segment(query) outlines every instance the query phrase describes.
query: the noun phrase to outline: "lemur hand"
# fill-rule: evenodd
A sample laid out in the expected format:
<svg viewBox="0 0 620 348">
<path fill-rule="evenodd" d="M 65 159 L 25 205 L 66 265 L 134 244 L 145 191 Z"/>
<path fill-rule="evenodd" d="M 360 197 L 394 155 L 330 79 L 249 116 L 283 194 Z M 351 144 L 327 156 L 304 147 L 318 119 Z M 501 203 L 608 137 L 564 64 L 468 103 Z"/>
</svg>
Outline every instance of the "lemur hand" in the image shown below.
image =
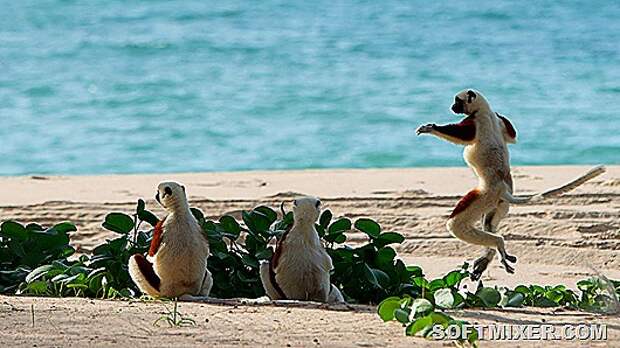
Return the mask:
<svg viewBox="0 0 620 348">
<path fill-rule="evenodd" d="M 416 131 L 417 135 L 418 135 L 426 133 L 431 133 L 432 131 L 435 126 L 435 124 L 425 124 L 427 125 L 420 126 Z"/>
</svg>

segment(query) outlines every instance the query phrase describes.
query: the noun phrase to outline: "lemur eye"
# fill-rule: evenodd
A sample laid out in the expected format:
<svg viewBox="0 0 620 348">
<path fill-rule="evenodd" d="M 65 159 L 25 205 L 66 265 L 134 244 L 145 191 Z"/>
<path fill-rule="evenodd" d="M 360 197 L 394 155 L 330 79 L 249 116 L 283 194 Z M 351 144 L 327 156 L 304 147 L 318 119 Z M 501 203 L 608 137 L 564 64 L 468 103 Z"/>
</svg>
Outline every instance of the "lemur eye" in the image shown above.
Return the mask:
<svg viewBox="0 0 620 348">
<path fill-rule="evenodd" d="M 165 187 L 164 192 L 167 195 L 172 195 L 172 191 L 170 187 Z"/>
<path fill-rule="evenodd" d="M 321 201 L 319 200 L 317 200 L 316 204 L 316 208 L 319 208 L 321 204 Z"/>
</svg>

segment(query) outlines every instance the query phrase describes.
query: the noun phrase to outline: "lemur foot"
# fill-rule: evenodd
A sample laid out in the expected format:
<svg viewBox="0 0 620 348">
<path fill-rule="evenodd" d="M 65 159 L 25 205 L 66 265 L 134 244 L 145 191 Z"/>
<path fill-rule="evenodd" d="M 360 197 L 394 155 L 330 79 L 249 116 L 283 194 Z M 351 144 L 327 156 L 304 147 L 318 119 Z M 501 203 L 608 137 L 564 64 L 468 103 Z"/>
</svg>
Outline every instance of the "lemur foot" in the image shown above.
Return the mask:
<svg viewBox="0 0 620 348">
<path fill-rule="evenodd" d="M 470 275 L 470 279 L 473 281 L 476 281 L 480 279 L 483 273 L 487 268 L 491 261 L 491 260 L 483 256 L 475 260 L 473 266 L 473 271 Z"/>
<path fill-rule="evenodd" d="M 511 257 L 510 259 L 506 256 L 501 259 L 501 261 L 507 273 L 513 274 L 514 272 L 514 267 L 510 266 L 507 261 L 512 260 L 516 261 L 516 259 L 515 257 Z"/>
<path fill-rule="evenodd" d="M 433 129 L 435 126 L 435 124 L 429 124 L 421 126 L 416 130 L 416 134 L 418 135 L 426 133 L 431 133 Z"/>
<path fill-rule="evenodd" d="M 477 285 L 476 292 L 477 293 L 480 289 L 484 288 L 484 284 L 483 284 L 482 280 L 479 280 Z"/>
<path fill-rule="evenodd" d="M 512 263 L 516 263 L 517 261 L 517 260 L 516 256 L 511 255 L 507 254 L 504 255 L 506 256 L 504 256 L 506 260 Z"/>
</svg>

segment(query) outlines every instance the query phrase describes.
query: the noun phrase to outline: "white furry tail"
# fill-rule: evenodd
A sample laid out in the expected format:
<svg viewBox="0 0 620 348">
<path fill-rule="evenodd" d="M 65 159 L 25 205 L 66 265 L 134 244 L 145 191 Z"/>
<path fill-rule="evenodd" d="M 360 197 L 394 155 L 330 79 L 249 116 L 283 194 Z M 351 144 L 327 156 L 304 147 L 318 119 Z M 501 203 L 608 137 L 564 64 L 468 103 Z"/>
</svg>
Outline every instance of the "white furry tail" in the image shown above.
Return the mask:
<svg viewBox="0 0 620 348">
<path fill-rule="evenodd" d="M 151 265 L 142 254 L 135 254 L 130 257 L 128 265 L 129 274 L 131 278 L 138 287 L 142 293 L 154 297 L 160 297 L 159 286 L 160 279 L 155 273 Z"/>
<path fill-rule="evenodd" d="M 507 186 L 502 198 L 502 199 L 513 204 L 523 204 L 540 201 L 547 198 L 561 195 L 570 191 L 590 180 L 606 172 L 605 166 L 600 165 L 592 169 L 585 174 L 574 180 L 564 185 L 557 188 L 551 189 L 541 193 L 523 196 L 513 196 L 509 191 Z"/>
</svg>

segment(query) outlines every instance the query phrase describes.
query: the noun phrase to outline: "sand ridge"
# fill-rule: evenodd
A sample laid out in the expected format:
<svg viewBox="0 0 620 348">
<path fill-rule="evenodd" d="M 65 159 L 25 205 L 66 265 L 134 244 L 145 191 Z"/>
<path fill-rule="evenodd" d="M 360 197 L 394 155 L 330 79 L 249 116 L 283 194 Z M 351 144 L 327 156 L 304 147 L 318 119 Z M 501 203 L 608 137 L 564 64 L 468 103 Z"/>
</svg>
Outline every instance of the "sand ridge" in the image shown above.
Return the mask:
<svg viewBox="0 0 620 348">
<path fill-rule="evenodd" d="M 429 276 L 438 276 L 477 256 L 480 249 L 466 245 L 450 236 L 445 228 L 445 221 L 461 195 L 476 184 L 473 174 L 467 168 L 424 168 L 418 169 L 320 170 L 269 172 L 254 172 L 75 177 L 18 177 L 0 178 L 0 184 L 4 193 L 0 198 L 0 220 L 15 219 L 22 222 L 35 221 L 47 225 L 68 220 L 77 224 L 79 232 L 72 236 L 72 242 L 84 253 L 113 235 L 100 227 L 106 213 L 113 211 L 134 212 L 137 197 L 145 198 L 148 207 L 162 217 L 163 212 L 152 199 L 157 182 L 166 179 L 179 180 L 187 186 L 192 205 L 202 209 L 211 219 L 227 213 L 239 217 L 241 211 L 263 203 L 274 208 L 298 194 L 311 194 L 321 197 L 325 207 L 331 209 L 335 216 L 345 215 L 353 219 L 364 216 L 376 219 L 384 229 L 403 233 L 407 239 L 396 251 L 408 263 L 421 265 Z M 565 196 L 531 205 L 512 206 L 510 213 L 500 226 L 500 232 L 506 237 L 508 250 L 519 258 L 514 276 L 508 275 L 495 261 L 484 279 L 487 285 L 548 284 L 566 284 L 570 286 L 597 271 L 611 278 L 620 278 L 620 166 L 608 166 L 608 172 Z M 395 324 L 383 324 L 373 312 L 350 315 L 317 309 L 288 309 L 264 307 L 238 306 L 234 311 L 247 311 L 254 320 L 238 319 L 239 331 L 221 326 L 217 335 L 207 335 L 208 324 L 196 329 L 154 330 L 148 337 L 156 336 L 164 346 L 171 335 L 187 345 L 214 343 L 216 337 L 235 337 L 229 344 L 316 345 L 307 330 L 333 346 L 404 346 L 414 344 L 412 339 L 402 337 L 402 328 Z M 52 321 L 69 331 L 64 335 L 55 335 L 51 342 L 73 336 L 76 342 L 86 343 L 73 326 L 86 327 L 99 333 L 98 338 L 108 335 L 98 322 L 85 319 L 113 311 L 126 313 L 130 322 L 141 322 L 152 331 L 147 322 L 155 316 L 157 306 L 113 301 L 97 301 L 78 310 L 88 323 L 79 323 L 61 318 L 85 300 L 61 299 L 32 299 L 3 297 L 2 301 L 21 308 L 34 301 L 46 308 Z M 563 166 L 559 167 L 517 167 L 513 169 L 516 193 L 531 193 L 560 185 L 588 170 L 587 166 Z M 557 318 L 557 313 L 527 308 L 528 313 L 476 311 L 465 311 L 461 316 L 494 322 Z M 114 337 L 119 342 L 146 342 L 130 331 L 120 315 L 113 327 L 123 333 Z M 183 304 L 189 313 L 210 318 L 221 307 L 204 304 Z M 286 327 L 286 333 L 268 336 L 241 327 L 260 322 L 265 328 Z M 28 342 L 19 338 L 25 328 L 8 328 L 0 338 L 19 345 Z M 614 323 L 609 335 L 618 343 L 619 320 L 595 316 L 599 320 Z M 339 340 L 318 318 L 340 325 L 343 339 Z M 580 322 L 594 317 L 586 313 L 573 313 L 565 319 Z M 366 236 L 355 234 L 349 236 L 349 243 L 362 242 Z M 2 306 L 3 322 L 14 320 Z M 415 338 L 415 345 L 431 343 Z"/>
</svg>

